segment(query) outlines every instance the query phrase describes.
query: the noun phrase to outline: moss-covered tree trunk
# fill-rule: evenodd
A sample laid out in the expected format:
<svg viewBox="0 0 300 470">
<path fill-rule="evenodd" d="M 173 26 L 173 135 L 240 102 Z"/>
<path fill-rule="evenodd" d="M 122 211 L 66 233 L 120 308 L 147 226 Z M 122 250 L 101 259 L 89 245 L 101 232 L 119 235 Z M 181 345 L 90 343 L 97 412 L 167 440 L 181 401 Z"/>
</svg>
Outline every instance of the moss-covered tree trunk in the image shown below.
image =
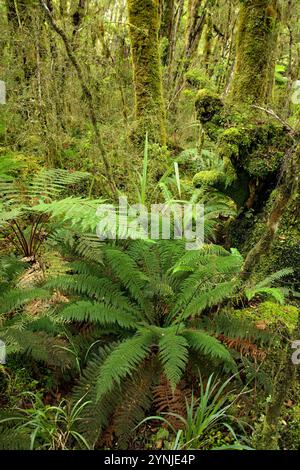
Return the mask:
<svg viewBox="0 0 300 470">
<path fill-rule="evenodd" d="M 159 6 L 159 0 L 127 0 L 130 35 L 133 67 L 133 74 L 135 93 L 135 113 L 136 123 L 135 130 L 133 134 L 138 143 L 142 143 L 145 137 L 145 133 L 148 132 L 150 142 L 156 142 L 164 145 L 166 142 L 166 118 L 162 86 L 162 79 L 158 37 L 160 25 Z"/>
<path fill-rule="evenodd" d="M 162 64 L 167 65 L 170 61 L 172 43 L 174 20 L 174 14 L 175 0 L 162 0 L 161 13 L 161 17 L 160 36 L 163 41 Z"/>
<path fill-rule="evenodd" d="M 300 332 L 300 315 L 297 324 L 292 334 L 286 328 L 282 332 L 283 339 L 282 344 L 282 359 L 277 373 L 275 378 L 271 400 L 268 404 L 266 410 L 266 414 L 261 428 L 257 434 L 256 439 L 256 448 L 259 450 L 278 450 L 278 443 L 279 435 L 278 426 L 284 404 L 289 395 L 289 392 L 293 390 L 299 367 L 292 362 L 292 350 L 291 345 L 293 340 L 298 340 Z"/>
<path fill-rule="evenodd" d="M 235 68 L 230 90 L 229 97 L 232 101 L 253 104 L 262 104 L 269 101 L 272 90 L 274 75 L 276 44 L 277 46 L 279 13 L 278 9 L 277 0 L 243 0 L 240 7 Z"/>
</svg>

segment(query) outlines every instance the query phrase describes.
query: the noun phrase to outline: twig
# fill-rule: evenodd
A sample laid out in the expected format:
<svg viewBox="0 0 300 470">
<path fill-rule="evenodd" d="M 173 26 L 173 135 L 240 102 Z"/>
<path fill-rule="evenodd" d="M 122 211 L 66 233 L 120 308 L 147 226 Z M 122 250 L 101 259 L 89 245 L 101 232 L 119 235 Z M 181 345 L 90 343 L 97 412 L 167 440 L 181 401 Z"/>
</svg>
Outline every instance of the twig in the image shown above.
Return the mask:
<svg viewBox="0 0 300 470">
<path fill-rule="evenodd" d="M 293 135 L 297 135 L 298 133 L 297 131 L 284 120 L 279 116 L 271 109 L 264 108 L 260 106 L 256 105 L 252 105 L 253 108 L 258 109 L 265 112 L 271 116 L 276 119 L 285 127 L 290 130 L 293 134 Z"/>
</svg>

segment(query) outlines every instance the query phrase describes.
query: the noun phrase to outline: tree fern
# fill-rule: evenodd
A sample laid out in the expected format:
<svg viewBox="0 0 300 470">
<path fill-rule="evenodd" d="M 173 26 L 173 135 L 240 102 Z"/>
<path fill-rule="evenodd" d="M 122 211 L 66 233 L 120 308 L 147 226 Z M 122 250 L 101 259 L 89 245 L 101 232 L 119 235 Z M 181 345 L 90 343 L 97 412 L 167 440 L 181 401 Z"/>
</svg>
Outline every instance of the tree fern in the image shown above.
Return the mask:
<svg viewBox="0 0 300 470">
<path fill-rule="evenodd" d="M 170 386 L 174 389 L 186 372 L 187 364 L 191 361 L 197 369 L 199 357 L 203 357 L 204 363 L 217 363 L 233 368 L 234 362 L 227 348 L 214 336 L 213 325 L 208 325 L 192 326 L 193 321 L 198 321 L 212 311 L 211 307 L 230 300 L 232 294 L 239 285 L 238 277 L 242 261 L 241 256 L 235 252 L 229 252 L 215 245 L 204 245 L 203 249 L 187 253 L 183 241 L 171 241 L 165 240 L 154 243 L 138 240 L 116 245 L 108 243 L 102 245 L 102 263 L 83 261 L 73 252 L 68 274 L 48 281 L 44 288 L 67 293 L 71 302 L 61 306 L 56 313 L 57 317 L 67 325 L 74 322 L 89 325 L 90 331 L 94 331 L 93 340 L 99 343 L 114 341 L 112 348 L 99 350 L 87 366 L 75 391 L 77 398 L 79 393 L 87 393 L 86 399 L 92 400 L 97 418 L 93 414 L 91 405 L 88 412 L 88 423 L 99 421 L 99 430 L 107 426 L 109 413 L 117 412 L 118 406 L 117 402 L 125 393 L 125 384 L 130 384 L 142 371 L 145 363 L 152 360 L 156 378 L 160 373 L 166 376 Z M 107 401 L 110 394 L 114 395 L 114 403 L 108 406 Z M 111 411 L 104 412 L 100 404 Z"/>
</svg>

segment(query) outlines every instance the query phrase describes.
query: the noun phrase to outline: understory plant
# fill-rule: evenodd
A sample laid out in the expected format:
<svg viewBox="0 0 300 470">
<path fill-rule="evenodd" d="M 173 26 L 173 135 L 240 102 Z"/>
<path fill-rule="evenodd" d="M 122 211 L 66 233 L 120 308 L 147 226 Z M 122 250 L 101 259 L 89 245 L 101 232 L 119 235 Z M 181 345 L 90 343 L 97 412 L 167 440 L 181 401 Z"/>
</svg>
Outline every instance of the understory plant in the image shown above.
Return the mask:
<svg viewBox="0 0 300 470">
<path fill-rule="evenodd" d="M 200 380 L 198 396 L 192 390 L 191 399 L 186 398 L 186 411 L 184 416 L 172 412 L 164 413 L 160 416 L 151 416 L 144 419 L 138 426 L 148 421 L 155 421 L 160 420 L 166 428 L 172 433 L 173 439 L 167 443 L 167 448 L 174 450 L 183 450 L 206 449 L 210 446 L 211 436 L 220 430 L 224 434 L 229 434 L 231 443 L 222 445 L 217 449 L 243 449 L 248 448 L 240 442 L 246 437 L 241 421 L 230 414 L 229 411 L 232 406 L 240 397 L 243 393 L 238 393 L 232 401 L 234 391 L 232 387 L 233 376 L 223 382 L 216 379 L 212 373 L 205 384 L 201 376 Z M 170 419 L 172 417 L 179 421 L 179 430 L 176 429 Z M 243 435 L 240 440 L 234 429 L 239 426 Z M 213 446 L 212 450 L 216 450 Z"/>
<path fill-rule="evenodd" d="M 17 408 L 5 414 L 9 415 L 0 419 L 0 430 L 2 426 L 2 433 L 0 432 L 0 444 L 2 440 L 1 433 L 6 434 L 6 439 L 9 437 L 12 441 L 10 447 L 20 438 L 25 443 L 25 448 L 32 450 L 66 450 L 78 448 L 90 449 L 89 445 L 83 436 L 78 430 L 78 424 L 82 419 L 82 413 L 88 402 L 82 399 L 74 403 L 63 400 L 57 405 L 45 405 L 39 394 L 30 392 L 25 392 L 24 397 L 28 402 L 29 406 L 25 408 Z M 26 447 L 26 439 L 28 443 Z"/>
<path fill-rule="evenodd" d="M 228 349 L 212 334 L 208 333 L 202 325 L 193 323 L 193 319 L 198 318 L 230 298 L 238 287 L 242 259 L 237 251 L 229 252 L 216 245 L 204 245 L 200 250 L 186 251 L 184 241 L 163 240 L 156 243 L 138 240 L 115 244 L 107 243 L 102 245 L 102 257 L 99 263 L 75 259 L 69 265 L 69 273 L 46 282 L 45 288 L 61 292 L 69 296 L 70 301 L 57 310 L 56 317 L 70 328 L 83 328 L 97 340 L 89 352 L 90 359 L 74 392 L 76 399 L 87 393 L 87 399 L 92 403 L 85 408 L 86 419 L 84 426 L 90 439 L 97 439 L 99 432 L 106 427 L 113 416 L 116 433 L 124 438 L 153 403 L 153 388 L 165 377 L 169 388 L 174 392 L 188 371 L 196 370 L 200 360 L 220 369 L 232 370 L 237 367 Z"/>
</svg>

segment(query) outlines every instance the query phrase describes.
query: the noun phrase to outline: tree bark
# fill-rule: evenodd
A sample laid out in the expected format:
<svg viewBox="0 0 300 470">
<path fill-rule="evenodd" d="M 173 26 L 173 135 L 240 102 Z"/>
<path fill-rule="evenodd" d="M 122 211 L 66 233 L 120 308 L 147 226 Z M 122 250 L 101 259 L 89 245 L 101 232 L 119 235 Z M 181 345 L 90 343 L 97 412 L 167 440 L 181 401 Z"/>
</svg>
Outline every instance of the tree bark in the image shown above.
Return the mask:
<svg viewBox="0 0 300 470">
<path fill-rule="evenodd" d="M 133 134 L 134 139 L 140 144 L 144 142 L 146 132 L 148 132 L 149 142 L 156 142 L 162 145 L 166 145 L 166 118 L 164 101 L 163 97 L 162 78 L 158 39 L 159 29 L 159 0 L 127 0 L 133 69 L 133 77 L 135 93 L 135 118 L 136 122 Z"/>
<path fill-rule="evenodd" d="M 170 61 L 170 49 L 172 42 L 174 22 L 174 14 L 175 0 L 162 0 L 161 15 L 160 37 L 164 40 L 164 46 L 162 54 L 162 61 L 163 65 L 168 65 Z"/>
<path fill-rule="evenodd" d="M 240 103 L 253 104 L 263 104 L 270 101 L 274 78 L 275 56 L 278 34 L 279 9 L 278 9 L 277 0 L 244 0 L 240 8 L 235 69 L 231 85 L 229 96 L 229 100 Z"/>
</svg>

